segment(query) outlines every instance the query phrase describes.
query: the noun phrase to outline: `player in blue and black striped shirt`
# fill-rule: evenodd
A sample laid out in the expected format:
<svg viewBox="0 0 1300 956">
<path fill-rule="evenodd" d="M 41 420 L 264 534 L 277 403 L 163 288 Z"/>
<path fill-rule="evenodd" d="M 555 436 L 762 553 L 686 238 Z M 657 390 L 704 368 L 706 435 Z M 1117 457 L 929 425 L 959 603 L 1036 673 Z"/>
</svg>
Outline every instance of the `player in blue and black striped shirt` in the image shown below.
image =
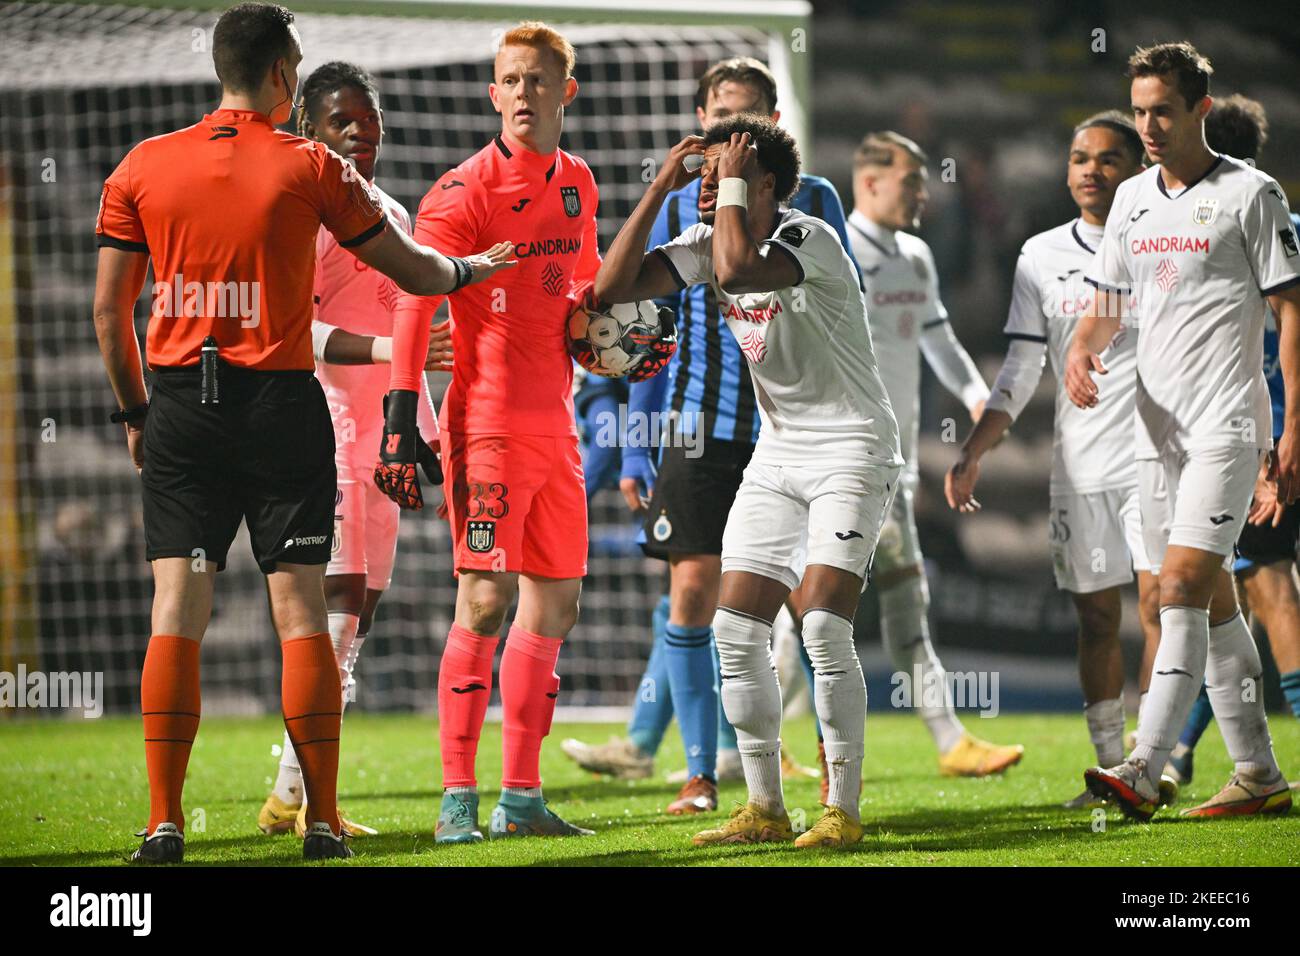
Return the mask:
<svg viewBox="0 0 1300 956">
<path fill-rule="evenodd" d="M 711 625 L 716 609 L 721 571 L 721 540 L 727 516 L 759 433 L 759 417 L 748 365 L 719 310 L 712 288 L 697 284 L 660 302 L 676 311 L 679 345 L 667 373 L 630 388 L 628 424 L 660 420 L 653 413 L 670 414 L 671 427 L 649 448 L 624 441 L 620 487 L 632 510 L 645 518 L 641 543 L 646 553 L 670 563 L 670 593 L 661 600 L 654 616 L 655 641 L 627 735 L 596 747 L 566 739 L 563 751 L 587 769 L 628 778 L 649 776 L 659 744 L 675 710 L 687 753 L 687 782 L 668 810 L 675 815 L 716 809 L 716 780 L 741 773 L 734 734 L 718 707 L 716 660 Z M 696 99 L 698 120 L 703 128 L 736 113 L 753 112 L 778 120 L 776 79 L 762 62 L 744 57 L 719 61 L 701 77 Z M 790 205 L 821 218 L 834 228 L 852 259 L 842 203 L 829 181 L 805 174 Z M 669 242 L 699 220 L 699 179 L 668 197 L 650 236 L 650 249 Z"/>
</svg>

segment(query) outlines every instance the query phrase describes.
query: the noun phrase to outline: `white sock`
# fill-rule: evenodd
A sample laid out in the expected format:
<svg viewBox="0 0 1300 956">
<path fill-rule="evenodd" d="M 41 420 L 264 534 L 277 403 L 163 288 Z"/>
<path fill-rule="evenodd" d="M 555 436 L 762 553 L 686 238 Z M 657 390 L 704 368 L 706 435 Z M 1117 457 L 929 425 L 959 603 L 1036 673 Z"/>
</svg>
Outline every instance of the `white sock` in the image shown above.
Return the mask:
<svg viewBox="0 0 1300 956">
<path fill-rule="evenodd" d="M 364 635 L 358 635 L 359 615 L 340 611 L 330 611 L 327 616 L 330 636 L 340 674 L 340 682 L 343 689 L 343 708 L 345 709 L 348 702 L 355 699 L 355 683 L 352 674 L 360 649 L 366 639 Z"/>
<path fill-rule="evenodd" d="M 302 801 L 304 791 L 301 771 L 296 754 L 286 730 L 283 740 L 278 775 L 272 792 L 280 801 L 289 806 L 299 805 Z"/>
<path fill-rule="evenodd" d="M 749 793 L 749 802 L 776 816 L 785 814 L 780 765 L 781 694 L 770 647 L 771 625 L 760 619 L 719 607 L 714 617 L 714 634 L 720 661 L 722 702 L 725 715 L 736 731 L 738 747 Z"/>
<path fill-rule="evenodd" d="M 1091 740 L 1095 748 L 1099 767 L 1106 768 L 1112 767 L 1123 761 L 1124 713 L 1122 697 L 1093 703 L 1085 706 L 1085 716 Z"/>
<path fill-rule="evenodd" d="M 854 642 L 852 621 L 826 609 L 814 608 L 803 614 L 802 634 L 815 674 L 815 707 L 823 732 L 829 779 L 828 805 L 838 807 L 853 819 L 858 821 L 867 701 L 865 682 Z"/>
<path fill-rule="evenodd" d="M 1258 779 L 1271 780 L 1280 774 L 1274 755 L 1262 698 L 1262 665 L 1253 637 L 1242 615 L 1238 613 L 1232 619 L 1210 627 L 1205 681 L 1215 718 L 1236 771 Z"/>
<path fill-rule="evenodd" d="M 1160 610 L 1161 639 L 1154 663 L 1146 705 L 1139 722 L 1136 746 L 1130 758 L 1147 760 L 1147 776 L 1151 783 L 1158 785 L 1160 775 L 1187 719 L 1204 679 L 1209 639 L 1208 610 L 1178 606 L 1166 606 Z"/>
<path fill-rule="evenodd" d="M 1141 723 L 1146 704 L 1147 699 L 1149 695 L 1149 691 L 1141 691 L 1139 695 L 1139 699 L 1137 719 L 1139 724 Z"/>
<path fill-rule="evenodd" d="M 949 751 L 962 737 L 965 730 L 955 714 L 948 681 L 942 679 L 942 666 L 934 651 L 930 640 L 927 617 L 929 602 L 928 588 L 924 576 L 915 576 L 879 593 L 880 621 L 883 643 L 896 672 L 903 673 L 912 684 L 913 705 L 927 726 L 941 754 Z M 922 689 L 932 686 L 942 688 L 941 701 L 928 700 Z"/>
</svg>

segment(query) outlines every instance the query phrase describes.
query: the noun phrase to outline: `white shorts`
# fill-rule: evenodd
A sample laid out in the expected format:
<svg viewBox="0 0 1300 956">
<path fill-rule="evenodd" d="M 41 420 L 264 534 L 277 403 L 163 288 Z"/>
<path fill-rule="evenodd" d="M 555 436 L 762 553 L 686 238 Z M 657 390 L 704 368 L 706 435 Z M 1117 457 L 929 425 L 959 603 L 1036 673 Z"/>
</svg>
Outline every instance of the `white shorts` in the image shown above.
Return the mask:
<svg viewBox="0 0 1300 956">
<path fill-rule="evenodd" d="M 728 516 L 722 544 L 722 571 L 744 570 L 780 581 L 792 589 L 798 586 L 804 564 L 824 564 L 866 577 L 882 526 L 898 483 L 901 467 L 826 463 L 813 466 L 774 465 L 751 460 Z"/>
<path fill-rule="evenodd" d="M 914 490 L 905 478 L 901 478 L 896 487 L 896 491 L 880 532 L 871 568 L 875 573 L 884 573 L 920 565 L 924 559 L 920 547 L 914 512 Z M 797 554 L 794 570 L 801 580 L 806 566 L 806 537 Z"/>
<path fill-rule="evenodd" d="M 1153 572 L 1158 573 L 1167 547 L 1173 545 L 1193 548 L 1225 556 L 1224 568 L 1231 571 L 1234 545 L 1244 525 L 1252 498 L 1262 450 L 1238 446 L 1227 446 L 1222 448 L 1169 455 L 1156 460 L 1142 459 L 1137 462 L 1144 542 Z"/>
<path fill-rule="evenodd" d="M 348 397 L 340 389 L 327 390 L 336 443 L 335 461 L 338 477 L 332 547 L 326 575 L 365 575 L 367 590 L 385 591 L 391 582 L 394 563 L 400 512 L 399 506 L 379 490 L 372 479 L 383 430 L 382 399 L 361 403 L 371 407 L 361 409 L 342 403 Z M 422 436 L 427 441 L 437 440 L 437 425 L 428 399 L 421 395 L 416 419 Z"/>
<path fill-rule="evenodd" d="M 1050 503 L 1049 538 L 1056 584 L 1059 589 L 1080 594 L 1092 593 L 1123 585 L 1133 580 L 1133 571 L 1150 571 L 1143 534 L 1138 490 L 1136 486 L 1085 494 L 1052 494 Z"/>
</svg>

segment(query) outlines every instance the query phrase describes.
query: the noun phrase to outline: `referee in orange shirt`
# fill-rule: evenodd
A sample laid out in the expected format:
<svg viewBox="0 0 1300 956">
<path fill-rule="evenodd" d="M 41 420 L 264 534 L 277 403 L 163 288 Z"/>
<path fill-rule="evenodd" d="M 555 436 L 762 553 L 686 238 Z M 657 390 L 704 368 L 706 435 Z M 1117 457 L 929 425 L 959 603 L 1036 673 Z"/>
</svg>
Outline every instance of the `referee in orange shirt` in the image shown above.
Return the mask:
<svg viewBox="0 0 1300 956">
<path fill-rule="evenodd" d="M 130 152 L 105 183 L 95 227 L 99 251 L 93 320 L 119 410 L 111 419 L 125 424 L 128 449 L 143 479 L 146 552 L 155 576 L 152 629 L 140 685 L 151 811 L 137 862 L 180 862 L 183 857 L 182 785 L 200 714 L 199 645 L 211 615 L 214 581 L 242 519 L 247 522 L 254 554 L 266 578 L 272 618 L 283 648 L 282 705 L 286 727 L 299 757 L 310 807 L 304 858 L 348 857 L 335 804 L 342 689 L 327 628 L 322 574 L 329 557 L 336 485 L 333 430 L 322 390 L 314 377 L 310 329 L 316 232 L 323 224 L 345 248 L 413 294 L 437 296 L 481 280 L 513 262 L 505 242 L 470 258 L 447 257 L 415 243 L 401 230 L 388 228 L 381 202 L 354 168 L 326 146 L 276 129 L 291 117 L 302 51 L 292 12 L 275 4 L 241 3 L 220 16 L 213 37 L 213 58 L 223 94 L 219 108 L 191 127 L 144 141 Z M 132 314 L 152 259 L 155 281 L 146 344 L 147 364 L 156 372 L 151 403 L 148 399 Z"/>
</svg>

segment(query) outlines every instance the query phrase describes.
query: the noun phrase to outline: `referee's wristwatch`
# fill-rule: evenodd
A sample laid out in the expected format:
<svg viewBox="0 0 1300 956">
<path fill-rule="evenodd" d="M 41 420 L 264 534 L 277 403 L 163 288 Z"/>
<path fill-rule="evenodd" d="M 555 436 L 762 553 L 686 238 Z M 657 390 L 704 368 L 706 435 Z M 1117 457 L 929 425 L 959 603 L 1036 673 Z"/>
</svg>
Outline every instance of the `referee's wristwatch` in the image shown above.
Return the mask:
<svg viewBox="0 0 1300 956">
<path fill-rule="evenodd" d="M 149 407 L 149 401 L 145 402 L 131 408 L 118 410 L 110 415 L 110 422 L 115 423 L 135 423 L 143 421 L 147 414 Z"/>
</svg>

